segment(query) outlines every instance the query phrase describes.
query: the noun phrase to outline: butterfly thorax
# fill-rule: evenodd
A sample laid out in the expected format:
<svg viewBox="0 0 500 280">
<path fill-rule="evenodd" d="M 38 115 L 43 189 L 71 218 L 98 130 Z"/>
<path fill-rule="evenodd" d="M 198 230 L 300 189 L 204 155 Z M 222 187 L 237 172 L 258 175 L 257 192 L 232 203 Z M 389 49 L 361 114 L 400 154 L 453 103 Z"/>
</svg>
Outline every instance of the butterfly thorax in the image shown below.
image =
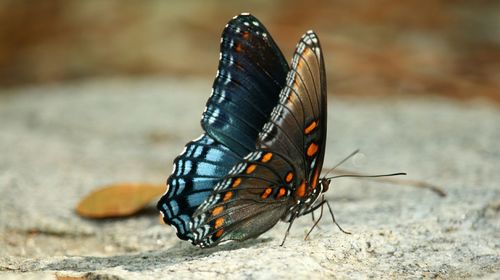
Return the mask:
<svg viewBox="0 0 500 280">
<path fill-rule="evenodd" d="M 324 192 L 323 188 L 323 184 L 319 183 L 317 186 L 308 188 L 309 192 L 303 198 L 297 199 L 295 204 L 291 206 L 285 215 L 281 219 L 282 221 L 289 222 L 293 221 L 297 217 L 310 213 L 310 210 L 315 208 L 317 204 L 318 199 L 323 192 Z"/>
</svg>

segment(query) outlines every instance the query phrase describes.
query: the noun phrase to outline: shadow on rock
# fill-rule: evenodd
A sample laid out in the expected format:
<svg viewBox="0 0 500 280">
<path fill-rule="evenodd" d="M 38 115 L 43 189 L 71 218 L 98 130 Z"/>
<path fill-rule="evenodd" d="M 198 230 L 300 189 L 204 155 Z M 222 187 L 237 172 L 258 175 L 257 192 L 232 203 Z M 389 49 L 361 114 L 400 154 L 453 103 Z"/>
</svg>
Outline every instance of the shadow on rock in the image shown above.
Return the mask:
<svg viewBox="0 0 500 280">
<path fill-rule="evenodd" d="M 240 242 L 233 242 L 226 244 L 220 245 L 214 248 L 202 249 L 183 242 L 170 248 L 165 251 L 152 251 L 136 254 L 111 256 L 109 257 L 96 257 L 92 256 L 78 257 L 69 257 L 63 260 L 51 263 L 43 267 L 40 267 L 39 270 L 53 270 L 58 271 L 63 270 L 80 272 L 95 271 L 119 266 L 128 271 L 137 271 L 150 270 L 188 261 L 195 260 L 209 256 L 214 253 L 225 251 L 229 251 L 256 246 L 262 243 L 266 243 L 272 240 L 271 238 L 261 238 Z"/>
</svg>

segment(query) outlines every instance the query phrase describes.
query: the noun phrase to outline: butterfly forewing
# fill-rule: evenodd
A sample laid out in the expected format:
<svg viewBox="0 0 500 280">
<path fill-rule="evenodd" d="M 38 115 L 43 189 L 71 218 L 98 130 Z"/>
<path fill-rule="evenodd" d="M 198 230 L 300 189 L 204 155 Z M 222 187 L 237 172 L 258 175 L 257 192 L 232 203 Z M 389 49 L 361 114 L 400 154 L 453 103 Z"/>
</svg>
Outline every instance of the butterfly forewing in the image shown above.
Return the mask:
<svg viewBox="0 0 500 280">
<path fill-rule="evenodd" d="M 285 83 L 288 65 L 281 52 L 264 26 L 254 17 L 250 15 L 240 15 L 231 20 L 223 31 L 221 43 L 221 49 L 218 73 L 213 86 L 213 94 L 207 102 L 206 108 L 202 118 L 202 126 L 209 135 L 230 148 L 242 157 L 255 150 L 255 141 L 264 123 L 268 120 L 269 114 L 278 101 L 278 95 Z"/>
</svg>

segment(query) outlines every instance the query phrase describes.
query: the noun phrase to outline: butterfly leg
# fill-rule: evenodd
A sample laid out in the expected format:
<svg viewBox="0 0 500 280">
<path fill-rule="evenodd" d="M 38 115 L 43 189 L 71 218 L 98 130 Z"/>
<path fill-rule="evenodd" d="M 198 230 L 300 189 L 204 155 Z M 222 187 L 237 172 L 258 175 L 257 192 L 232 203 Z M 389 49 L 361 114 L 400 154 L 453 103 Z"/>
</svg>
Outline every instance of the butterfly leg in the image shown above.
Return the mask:
<svg viewBox="0 0 500 280">
<path fill-rule="evenodd" d="M 342 232 L 346 234 L 351 234 L 351 232 L 348 232 L 343 229 L 342 228 L 338 223 L 337 223 L 335 218 L 331 207 L 328 201 L 326 200 L 325 199 L 323 203 L 322 201 L 322 204 L 325 203 L 327 204 L 329 211 L 331 215 L 333 221 Z"/>
<path fill-rule="evenodd" d="M 305 215 L 313 212 L 320 207 L 321 207 L 321 213 L 319 218 L 317 222 L 315 222 L 315 223 L 309 232 L 306 236 L 307 239 L 307 237 L 314 228 L 321 218 L 322 218 L 323 206 L 326 202 L 326 204 L 328 207 L 333 221 L 342 232 L 346 234 L 351 234 L 351 233 L 344 230 L 342 228 L 336 221 L 333 211 L 328 201 L 324 197 L 324 195 L 323 194 L 321 202 L 316 205 L 307 211 L 301 214 L 304 215 Z"/>
<path fill-rule="evenodd" d="M 321 207 L 320 212 L 320 216 L 319 214 L 318 220 L 315 221 L 313 225 L 304 238 L 304 240 L 307 240 L 308 237 L 312 231 L 318 224 L 321 219 L 322 219 L 323 213 L 323 206 L 326 201 L 324 198 L 324 196 L 323 194 L 321 203 L 317 206 L 312 209 L 314 209 L 311 213 L 313 216 L 313 222 L 314 220 L 314 210 L 315 210 L 319 207 Z"/>
<path fill-rule="evenodd" d="M 281 244 L 279 245 L 282 246 L 283 246 L 288 235 L 294 221 L 297 216 L 295 213 L 290 219 L 289 225 L 286 232 Z"/>
</svg>

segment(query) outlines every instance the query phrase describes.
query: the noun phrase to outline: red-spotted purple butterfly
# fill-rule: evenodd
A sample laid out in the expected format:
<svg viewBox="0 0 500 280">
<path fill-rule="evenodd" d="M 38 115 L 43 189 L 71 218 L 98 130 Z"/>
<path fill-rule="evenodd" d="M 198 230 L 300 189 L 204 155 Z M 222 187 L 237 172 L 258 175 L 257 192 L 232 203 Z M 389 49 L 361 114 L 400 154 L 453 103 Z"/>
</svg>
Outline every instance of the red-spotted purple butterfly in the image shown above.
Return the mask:
<svg viewBox="0 0 500 280">
<path fill-rule="evenodd" d="M 324 60 L 317 34 L 311 31 L 306 32 L 299 41 L 289 67 L 283 55 L 266 29 L 256 18 L 248 14 L 242 14 L 233 18 L 226 26 L 222 34 L 220 60 L 217 75 L 201 121 L 204 132 L 199 138 L 188 143 L 181 154 L 174 161 L 174 169 L 167 181 L 168 190 L 156 205 L 163 215 L 164 221 L 176 229 L 178 237 L 201 247 L 210 247 L 229 240 L 244 240 L 256 237 L 270 229 L 280 220 L 291 223 L 298 217 L 310 213 L 323 204 L 325 200 L 318 200 L 320 194 L 327 190 L 329 181 L 319 178 L 324 159 L 327 128 L 327 96 Z"/>
</svg>

